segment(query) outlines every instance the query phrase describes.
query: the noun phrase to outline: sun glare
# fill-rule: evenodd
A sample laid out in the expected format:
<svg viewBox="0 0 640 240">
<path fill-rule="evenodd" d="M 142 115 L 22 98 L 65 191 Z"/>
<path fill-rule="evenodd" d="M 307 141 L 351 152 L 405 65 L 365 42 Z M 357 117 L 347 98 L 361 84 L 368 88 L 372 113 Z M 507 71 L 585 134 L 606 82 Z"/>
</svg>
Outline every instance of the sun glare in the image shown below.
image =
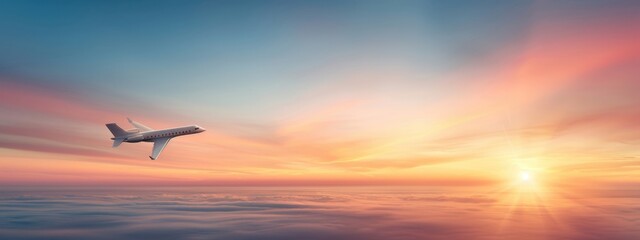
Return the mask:
<svg viewBox="0 0 640 240">
<path fill-rule="evenodd" d="M 523 181 L 530 181 L 531 177 L 529 173 L 530 172 L 524 171 L 520 173 L 520 180 Z"/>
</svg>

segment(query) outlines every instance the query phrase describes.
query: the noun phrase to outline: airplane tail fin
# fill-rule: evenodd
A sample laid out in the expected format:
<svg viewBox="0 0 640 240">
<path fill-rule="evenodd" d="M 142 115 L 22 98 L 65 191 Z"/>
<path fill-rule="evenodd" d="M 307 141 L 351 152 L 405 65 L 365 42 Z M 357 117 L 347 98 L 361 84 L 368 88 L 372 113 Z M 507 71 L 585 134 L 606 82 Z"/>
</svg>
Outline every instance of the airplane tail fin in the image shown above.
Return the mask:
<svg viewBox="0 0 640 240">
<path fill-rule="evenodd" d="M 127 135 L 129 133 L 120 127 L 115 123 L 110 123 L 105 125 L 107 126 L 107 127 L 116 139 L 117 138 L 122 137 Z"/>
</svg>

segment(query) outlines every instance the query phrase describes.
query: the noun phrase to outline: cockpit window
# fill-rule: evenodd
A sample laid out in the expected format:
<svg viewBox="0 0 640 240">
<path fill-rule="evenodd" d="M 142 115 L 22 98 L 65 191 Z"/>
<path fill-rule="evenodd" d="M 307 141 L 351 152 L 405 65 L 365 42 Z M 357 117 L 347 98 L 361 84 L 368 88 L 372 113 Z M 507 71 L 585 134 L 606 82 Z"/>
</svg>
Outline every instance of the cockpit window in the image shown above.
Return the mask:
<svg viewBox="0 0 640 240">
<path fill-rule="evenodd" d="M 195 130 L 199 130 L 199 127 L 195 127 Z"/>
</svg>

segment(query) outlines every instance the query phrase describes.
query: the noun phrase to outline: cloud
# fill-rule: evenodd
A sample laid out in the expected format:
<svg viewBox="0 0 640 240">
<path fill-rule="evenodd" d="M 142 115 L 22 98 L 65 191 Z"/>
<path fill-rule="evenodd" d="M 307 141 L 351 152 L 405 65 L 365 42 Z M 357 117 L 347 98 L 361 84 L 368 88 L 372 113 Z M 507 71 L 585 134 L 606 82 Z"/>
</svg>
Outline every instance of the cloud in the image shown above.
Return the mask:
<svg viewBox="0 0 640 240">
<path fill-rule="evenodd" d="M 394 236 L 403 239 L 413 239 L 422 234 L 414 232 L 426 231 L 434 236 L 451 234 L 450 224 L 415 221 L 396 221 L 394 216 L 386 212 L 350 210 L 344 208 L 304 201 L 297 203 L 269 201 L 263 197 L 280 199 L 277 194 L 260 194 L 263 198 L 261 202 L 252 201 L 210 201 L 202 202 L 200 196 L 192 199 L 180 197 L 181 201 L 173 201 L 177 195 L 147 195 L 140 199 L 107 200 L 114 198 L 101 195 L 86 195 L 81 193 L 75 195 L 70 199 L 55 197 L 48 197 L 44 200 L 31 197 L 21 197 L 5 198 L 0 203 L 3 218 L 8 220 L 0 225 L 0 233 L 6 237 L 21 239 L 35 239 L 47 236 L 72 239 L 92 237 L 99 239 L 117 238 L 122 239 L 135 239 L 152 237 L 162 239 L 191 239 L 206 238 L 229 239 L 291 239 L 303 237 L 307 239 L 325 239 L 329 237 L 340 239 L 387 239 Z M 377 231 L 384 228 L 384 232 Z"/>
<path fill-rule="evenodd" d="M 561 224 L 547 227 L 538 224 L 549 216 L 540 214 L 540 206 L 534 203 L 510 206 L 502 200 L 456 188 L 449 188 L 445 191 L 420 187 L 406 189 L 388 188 L 319 188 L 315 189 L 301 188 L 231 188 L 213 189 L 207 188 L 153 189 L 83 190 L 63 189 L 44 191 L 16 190 L 2 192 L 0 198 L 0 236 L 12 239 L 115 239 L 137 239 L 144 238 L 171 239 L 347 239 L 488 239 L 505 237 L 544 236 L 548 239 L 597 238 L 625 239 L 636 235 L 634 222 L 640 210 L 627 203 L 627 198 L 608 198 L 581 196 L 582 206 L 560 198 L 549 201 L 558 204 L 545 206 L 547 214 L 551 214 Z M 516 211 L 507 219 L 505 231 L 496 232 L 508 211 Z M 341 201 L 316 201 L 324 195 Z"/>
<path fill-rule="evenodd" d="M 0 148 L 4 148 L 21 150 L 26 151 L 40 152 L 60 154 L 66 154 L 83 156 L 94 157 L 121 157 L 122 155 L 116 153 L 95 149 L 90 149 L 81 147 L 83 146 L 75 147 L 70 145 L 66 146 L 58 145 L 54 143 L 32 143 L 18 142 L 15 140 L 6 140 L 0 139 Z"/>
<path fill-rule="evenodd" d="M 402 198 L 403 200 L 408 201 L 425 201 L 430 202 L 434 201 L 436 202 L 440 201 L 447 202 L 472 203 L 492 203 L 497 201 L 496 199 L 481 195 L 461 196 L 434 195 L 436 196 L 426 196 L 422 197 L 410 196 Z"/>
<path fill-rule="evenodd" d="M 32 112 L 40 114 L 45 114 L 52 117 L 56 117 L 84 122 L 101 123 L 106 119 L 115 119 L 120 116 L 112 110 L 97 108 L 96 105 L 87 104 L 92 100 L 88 99 L 74 99 L 73 96 L 65 95 L 64 93 L 19 83 L 14 81 L 6 81 L 0 81 L 0 106 L 10 109 L 9 111 L 24 113 Z"/>
</svg>

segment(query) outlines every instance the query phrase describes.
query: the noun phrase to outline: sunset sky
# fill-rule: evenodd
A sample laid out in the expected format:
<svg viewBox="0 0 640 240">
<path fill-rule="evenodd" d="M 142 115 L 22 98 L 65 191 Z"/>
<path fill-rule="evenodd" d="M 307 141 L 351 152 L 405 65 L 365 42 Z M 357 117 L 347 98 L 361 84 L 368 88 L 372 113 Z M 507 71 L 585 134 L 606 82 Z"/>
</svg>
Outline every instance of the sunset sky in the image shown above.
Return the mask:
<svg viewBox="0 0 640 240">
<path fill-rule="evenodd" d="M 379 1 L 177 1 L 158 4 L 154 1 L 0 1 L 0 186 L 199 185 L 297 186 L 302 185 L 419 185 L 476 186 L 511 183 L 527 174 L 534 182 L 547 185 L 604 186 L 630 186 L 640 184 L 640 1 Z M 114 122 L 130 128 L 126 116 L 157 129 L 196 124 L 208 129 L 205 133 L 174 138 L 156 162 L 149 159 L 152 143 L 125 144 L 113 149 L 110 133 L 104 124 Z"/>
</svg>

